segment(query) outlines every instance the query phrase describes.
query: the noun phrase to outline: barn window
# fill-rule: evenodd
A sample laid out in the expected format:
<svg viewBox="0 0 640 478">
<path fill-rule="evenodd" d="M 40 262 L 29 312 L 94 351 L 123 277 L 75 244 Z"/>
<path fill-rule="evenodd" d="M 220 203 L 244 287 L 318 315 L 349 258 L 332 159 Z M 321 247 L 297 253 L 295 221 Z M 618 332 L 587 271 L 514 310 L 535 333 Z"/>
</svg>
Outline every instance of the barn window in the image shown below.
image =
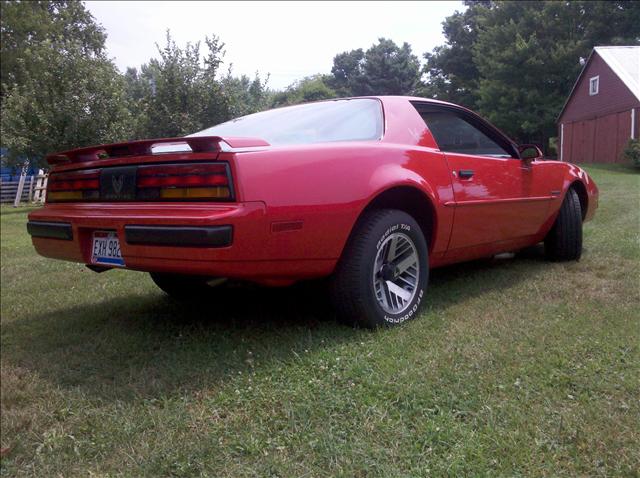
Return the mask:
<svg viewBox="0 0 640 478">
<path fill-rule="evenodd" d="M 592 96 L 597 95 L 599 91 L 599 76 L 596 76 L 589 79 L 589 95 Z"/>
</svg>

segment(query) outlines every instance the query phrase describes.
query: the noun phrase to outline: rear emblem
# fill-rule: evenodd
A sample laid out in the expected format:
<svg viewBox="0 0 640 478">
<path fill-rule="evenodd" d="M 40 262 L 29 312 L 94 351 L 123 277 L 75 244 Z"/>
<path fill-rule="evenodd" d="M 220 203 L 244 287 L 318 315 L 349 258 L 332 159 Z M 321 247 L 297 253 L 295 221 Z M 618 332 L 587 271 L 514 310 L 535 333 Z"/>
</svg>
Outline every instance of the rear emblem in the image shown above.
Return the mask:
<svg viewBox="0 0 640 478">
<path fill-rule="evenodd" d="M 114 176 L 116 175 L 112 176 L 112 181 L 113 189 L 116 195 L 119 195 L 122 190 L 124 183 L 124 175 Z"/>
</svg>

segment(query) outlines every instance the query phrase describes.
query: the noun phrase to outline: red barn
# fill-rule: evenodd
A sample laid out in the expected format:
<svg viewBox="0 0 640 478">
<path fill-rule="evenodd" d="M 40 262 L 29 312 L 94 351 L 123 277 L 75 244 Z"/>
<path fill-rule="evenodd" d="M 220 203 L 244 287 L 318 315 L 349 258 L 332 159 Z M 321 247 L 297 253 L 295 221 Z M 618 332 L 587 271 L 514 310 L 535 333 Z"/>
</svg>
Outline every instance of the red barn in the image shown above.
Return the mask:
<svg viewBox="0 0 640 478">
<path fill-rule="evenodd" d="M 560 160 L 571 162 L 595 162 L 612 163 L 621 161 L 621 153 L 630 138 L 640 138 L 640 46 L 604 46 L 594 48 L 583 68 L 558 118 L 559 138 L 559 154 Z"/>
</svg>

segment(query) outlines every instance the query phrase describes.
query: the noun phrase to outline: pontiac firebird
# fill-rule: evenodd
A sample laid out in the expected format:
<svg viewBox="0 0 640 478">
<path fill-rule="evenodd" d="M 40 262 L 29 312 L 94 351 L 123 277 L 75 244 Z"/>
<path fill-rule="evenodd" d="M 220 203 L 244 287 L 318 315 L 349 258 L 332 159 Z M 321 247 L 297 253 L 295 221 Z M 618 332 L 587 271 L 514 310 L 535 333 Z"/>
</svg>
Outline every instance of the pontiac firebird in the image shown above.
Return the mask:
<svg viewBox="0 0 640 478">
<path fill-rule="evenodd" d="M 598 205 L 598 188 L 582 168 L 563 162 L 544 160 L 536 145 L 518 145 L 476 114 L 458 105 L 420 98 L 391 96 L 340 99 L 280 108 L 245 116 L 185 137 L 146 140 L 86 147 L 47 156 L 51 166 L 45 206 L 29 215 L 28 229 L 37 252 L 43 256 L 83 263 L 95 271 L 119 268 L 149 272 L 154 282 L 169 295 L 179 299 L 210 296 L 224 289 L 227 278 L 281 287 L 305 279 L 328 277 L 337 316 L 353 324 L 366 327 L 397 325 L 416 316 L 425 301 L 430 268 L 515 251 L 543 242 L 550 260 L 578 260 L 582 252 L 582 223 L 592 218 Z"/>
</svg>

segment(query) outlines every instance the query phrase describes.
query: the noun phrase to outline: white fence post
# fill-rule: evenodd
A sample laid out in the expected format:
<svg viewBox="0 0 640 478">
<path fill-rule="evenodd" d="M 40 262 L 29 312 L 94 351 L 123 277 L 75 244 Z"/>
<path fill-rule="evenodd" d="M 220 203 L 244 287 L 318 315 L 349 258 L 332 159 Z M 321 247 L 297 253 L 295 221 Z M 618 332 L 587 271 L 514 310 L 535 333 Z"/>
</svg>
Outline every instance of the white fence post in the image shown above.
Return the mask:
<svg viewBox="0 0 640 478">
<path fill-rule="evenodd" d="M 26 167 L 22 167 L 21 173 L 18 185 L 14 202 L 14 207 L 18 207 L 21 201 L 22 194 L 26 177 Z"/>
<path fill-rule="evenodd" d="M 39 169 L 36 178 L 36 183 L 34 191 L 33 202 L 36 203 L 43 203 L 45 199 L 45 194 L 47 185 L 48 175 L 41 169 Z"/>
<path fill-rule="evenodd" d="M 32 174 L 30 177 L 29 189 L 28 198 L 28 202 L 31 203 L 33 198 L 34 186 L 34 177 Z"/>
</svg>

